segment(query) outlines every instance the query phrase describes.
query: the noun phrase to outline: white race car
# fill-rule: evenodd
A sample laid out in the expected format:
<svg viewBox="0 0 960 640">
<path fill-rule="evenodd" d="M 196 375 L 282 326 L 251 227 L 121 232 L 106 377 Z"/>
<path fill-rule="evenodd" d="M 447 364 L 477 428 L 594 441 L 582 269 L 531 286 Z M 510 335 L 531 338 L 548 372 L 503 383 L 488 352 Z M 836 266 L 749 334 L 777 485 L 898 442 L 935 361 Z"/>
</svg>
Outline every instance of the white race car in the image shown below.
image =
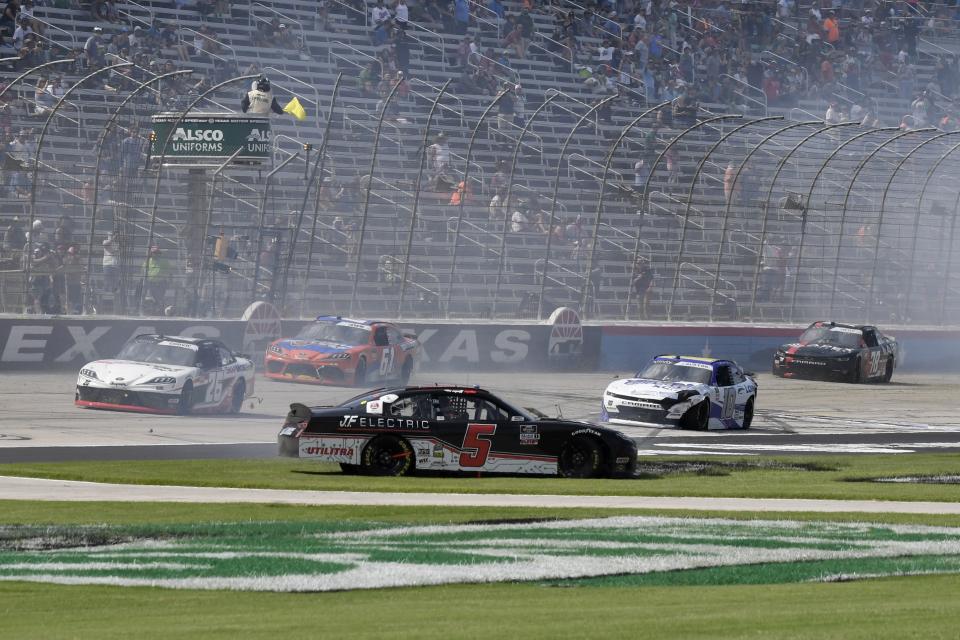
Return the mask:
<svg viewBox="0 0 960 640">
<path fill-rule="evenodd" d="M 612 423 L 664 426 L 668 425 L 686 429 L 748 429 L 752 422 L 758 386 L 752 373 L 744 372 L 734 361 L 690 356 L 663 355 L 653 358 L 647 367 L 633 377 L 614 381 L 605 390 L 602 405 L 601 418 Z"/>
<path fill-rule="evenodd" d="M 74 404 L 84 407 L 122 410 L 146 413 L 173 414 L 239 412 L 244 399 L 254 391 L 254 365 L 250 359 L 233 353 L 217 340 L 145 334 L 131 339 L 115 359 L 93 361 L 85 365 L 79 373 Z"/>
</svg>

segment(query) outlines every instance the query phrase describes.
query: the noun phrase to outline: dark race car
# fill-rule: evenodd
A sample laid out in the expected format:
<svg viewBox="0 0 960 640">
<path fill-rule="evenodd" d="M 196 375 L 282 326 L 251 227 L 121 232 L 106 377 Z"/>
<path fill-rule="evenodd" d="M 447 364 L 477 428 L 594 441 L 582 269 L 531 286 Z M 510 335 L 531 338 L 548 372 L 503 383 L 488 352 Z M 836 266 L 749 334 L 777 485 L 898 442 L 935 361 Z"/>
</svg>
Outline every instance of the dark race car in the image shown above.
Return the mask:
<svg viewBox="0 0 960 640">
<path fill-rule="evenodd" d="M 634 442 L 618 431 L 584 422 L 548 418 L 532 410 L 520 410 L 480 387 L 406 387 L 382 388 L 359 395 L 335 407 L 310 407 L 295 402 L 278 437 L 280 456 L 339 463 L 345 472 L 398 477 L 415 471 L 480 472 L 549 475 L 566 477 L 633 476 L 638 450 Z"/>
<path fill-rule="evenodd" d="M 779 377 L 843 380 L 855 383 L 870 381 L 889 382 L 900 357 L 899 345 L 895 339 L 884 335 L 875 327 L 867 325 L 851 325 L 819 321 L 811 324 L 796 342 L 780 346 L 773 358 L 773 374 Z"/>
</svg>

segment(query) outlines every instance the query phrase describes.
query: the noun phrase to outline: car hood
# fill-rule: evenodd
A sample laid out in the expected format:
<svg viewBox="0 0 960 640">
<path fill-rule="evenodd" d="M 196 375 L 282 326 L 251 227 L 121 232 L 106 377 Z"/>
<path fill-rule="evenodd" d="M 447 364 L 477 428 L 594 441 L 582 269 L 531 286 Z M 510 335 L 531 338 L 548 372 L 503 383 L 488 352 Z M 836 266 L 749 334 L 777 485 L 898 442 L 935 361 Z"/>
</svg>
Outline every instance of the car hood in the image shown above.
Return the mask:
<svg viewBox="0 0 960 640">
<path fill-rule="evenodd" d="M 145 383 L 154 378 L 161 376 L 167 376 L 174 377 L 179 381 L 186 377 L 194 368 L 190 367 L 138 362 L 122 360 L 101 360 L 86 364 L 83 368 L 94 371 L 101 382 L 110 383 L 117 383 L 125 386 Z"/>
<path fill-rule="evenodd" d="M 858 349 L 826 344 L 812 344 L 793 343 L 780 346 L 780 350 L 789 356 L 798 357 L 826 357 L 830 358 L 835 357 L 844 357 L 856 354 Z"/>
<path fill-rule="evenodd" d="M 636 378 L 613 381 L 607 388 L 607 392 L 626 396 L 656 400 L 661 400 L 669 398 L 677 398 L 678 393 L 685 390 L 694 390 L 701 394 L 709 393 L 709 387 L 703 384 L 688 382 L 673 382 Z"/>
<path fill-rule="evenodd" d="M 327 341 L 299 339 L 285 339 L 274 342 L 274 345 L 285 351 L 306 351 L 318 354 L 327 354 L 347 352 L 355 348 L 354 346 Z"/>
</svg>

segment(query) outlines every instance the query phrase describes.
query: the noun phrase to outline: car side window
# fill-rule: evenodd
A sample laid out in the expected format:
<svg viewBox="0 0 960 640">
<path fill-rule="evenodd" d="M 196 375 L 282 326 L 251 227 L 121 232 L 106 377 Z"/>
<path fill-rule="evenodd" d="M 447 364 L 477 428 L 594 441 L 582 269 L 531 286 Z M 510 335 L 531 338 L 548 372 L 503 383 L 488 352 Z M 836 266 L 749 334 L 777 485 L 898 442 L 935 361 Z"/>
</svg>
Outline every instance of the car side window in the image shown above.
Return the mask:
<svg viewBox="0 0 960 640">
<path fill-rule="evenodd" d="M 400 345 L 403 341 L 403 337 L 401 333 L 396 328 L 390 327 L 386 328 L 389 344 L 394 345 Z"/>
<path fill-rule="evenodd" d="M 743 374 L 743 370 L 738 367 L 733 367 L 733 384 L 739 384 L 747 381 L 747 377 Z"/>
<path fill-rule="evenodd" d="M 383 325 L 375 327 L 374 332 L 374 342 L 375 346 L 386 346 L 390 343 L 388 341 L 387 328 Z"/>
<path fill-rule="evenodd" d="M 219 347 L 218 350 L 219 351 L 220 363 L 221 366 L 227 366 L 232 364 L 236 361 L 234 357 L 230 351 L 223 347 Z"/>
<path fill-rule="evenodd" d="M 508 421 L 510 418 L 509 412 L 502 407 L 488 399 L 477 399 L 475 403 L 474 419 L 491 422 L 497 422 Z"/>
<path fill-rule="evenodd" d="M 471 419 L 471 415 L 470 411 L 474 409 L 472 400 L 468 406 L 468 400 L 463 394 L 446 394 L 442 393 L 434 396 L 433 402 L 436 414 L 435 420 L 449 422 L 462 422 Z"/>
<path fill-rule="evenodd" d="M 212 369 L 220 367 L 220 358 L 216 349 L 209 346 L 205 346 L 200 348 L 198 356 L 198 363 L 201 369 Z"/>
<path fill-rule="evenodd" d="M 430 397 L 424 394 L 417 394 L 398 399 L 391 404 L 389 411 L 390 415 L 396 417 L 403 417 L 432 420 L 434 417 L 433 408 L 433 404 Z"/>
<path fill-rule="evenodd" d="M 729 365 L 721 365 L 717 370 L 717 385 L 722 387 L 734 385 L 734 378 Z"/>
<path fill-rule="evenodd" d="M 874 347 L 878 346 L 878 339 L 875 331 L 869 329 L 864 331 L 864 340 L 867 347 Z"/>
</svg>

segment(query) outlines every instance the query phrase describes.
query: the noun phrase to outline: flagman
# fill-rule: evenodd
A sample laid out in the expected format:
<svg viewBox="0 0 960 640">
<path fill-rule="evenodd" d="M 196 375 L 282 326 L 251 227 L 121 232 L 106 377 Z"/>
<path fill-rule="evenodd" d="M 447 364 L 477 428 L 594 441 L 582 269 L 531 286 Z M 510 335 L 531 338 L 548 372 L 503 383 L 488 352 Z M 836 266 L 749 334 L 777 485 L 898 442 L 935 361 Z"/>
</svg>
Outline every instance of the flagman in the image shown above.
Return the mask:
<svg viewBox="0 0 960 640">
<path fill-rule="evenodd" d="M 249 113 L 263 115 L 270 113 L 283 114 L 284 110 L 273 96 L 269 80 L 262 74 L 258 79 L 253 82 L 250 90 L 244 96 L 241 103 L 241 108 L 244 113 Z"/>
</svg>

